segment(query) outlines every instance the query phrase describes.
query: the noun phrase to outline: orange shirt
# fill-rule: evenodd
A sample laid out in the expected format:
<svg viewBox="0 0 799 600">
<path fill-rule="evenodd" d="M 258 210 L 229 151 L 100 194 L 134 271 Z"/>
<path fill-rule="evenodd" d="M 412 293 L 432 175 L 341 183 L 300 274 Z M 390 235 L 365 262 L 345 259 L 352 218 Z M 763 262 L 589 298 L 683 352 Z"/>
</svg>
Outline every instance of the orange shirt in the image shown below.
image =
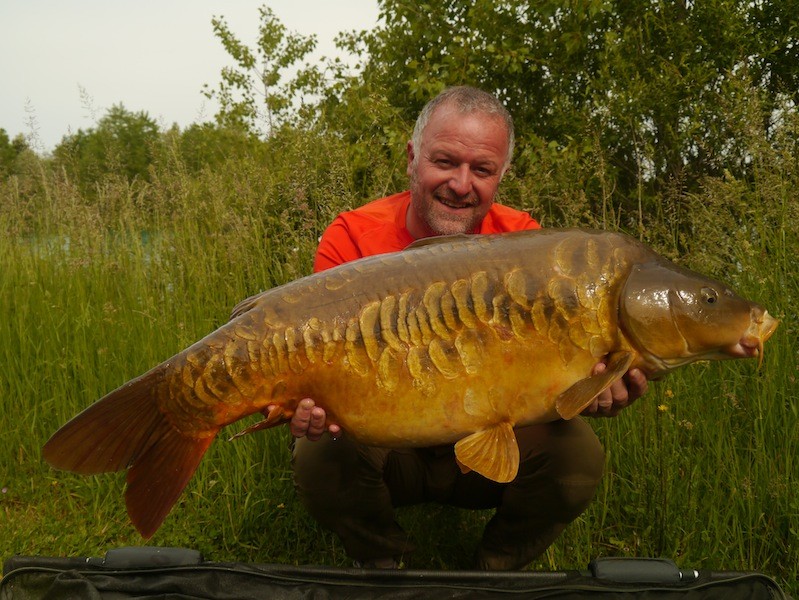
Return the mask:
<svg viewBox="0 0 799 600">
<path fill-rule="evenodd" d="M 410 202 L 410 192 L 406 191 L 385 198 L 373 201 L 357 209 L 339 214 L 323 233 L 315 256 L 314 271 L 318 272 L 347 262 L 368 256 L 402 250 L 414 241 L 406 226 L 406 215 Z M 540 224 L 526 213 L 494 203 L 481 223 L 479 234 L 487 234 L 540 228 Z"/>
</svg>

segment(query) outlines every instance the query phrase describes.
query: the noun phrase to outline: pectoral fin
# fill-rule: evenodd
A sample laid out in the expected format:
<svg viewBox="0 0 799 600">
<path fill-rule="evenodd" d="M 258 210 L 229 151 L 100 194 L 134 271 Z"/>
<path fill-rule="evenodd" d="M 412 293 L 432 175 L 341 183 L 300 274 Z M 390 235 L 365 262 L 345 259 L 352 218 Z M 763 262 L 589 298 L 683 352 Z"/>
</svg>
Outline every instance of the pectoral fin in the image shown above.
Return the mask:
<svg viewBox="0 0 799 600">
<path fill-rule="evenodd" d="M 230 441 L 257 431 L 270 428 L 290 421 L 294 411 L 281 406 L 276 406 L 270 413 L 265 408 L 263 412 L 266 418 L 251 425 L 240 431 L 227 440 Z"/>
<path fill-rule="evenodd" d="M 602 373 L 588 377 L 577 382 L 561 394 L 556 400 L 555 406 L 558 413 L 562 418 L 568 420 L 573 418 L 583 411 L 597 395 L 606 389 L 615 381 L 621 378 L 627 371 L 634 357 L 631 352 L 617 352 L 610 356 L 606 370 Z"/>
<path fill-rule="evenodd" d="M 500 483 L 506 483 L 511 481 L 516 477 L 519 466 L 519 451 L 514 431 L 511 423 L 503 422 L 485 430 L 470 435 L 455 444 L 455 455 L 461 467 L 476 471 L 487 478 Z"/>
</svg>

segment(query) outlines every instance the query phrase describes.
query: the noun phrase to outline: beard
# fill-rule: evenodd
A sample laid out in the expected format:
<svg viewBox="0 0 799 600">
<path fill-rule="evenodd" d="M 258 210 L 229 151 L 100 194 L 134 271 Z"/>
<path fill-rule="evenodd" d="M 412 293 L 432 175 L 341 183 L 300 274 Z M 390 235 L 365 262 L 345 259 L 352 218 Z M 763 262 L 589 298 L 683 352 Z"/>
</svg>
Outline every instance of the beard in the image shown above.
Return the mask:
<svg viewBox="0 0 799 600">
<path fill-rule="evenodd" d="M 486 214 L 478 208 L 481 204 L 479 198 L 471 194 L 465 197 L 458 197 L 444 184 L 429 193 L 423 190 L 415 174 L 410 177 L 411 200 L 415 210 L 433 234 L 437 236 L 475 233 Z M 454 212 L 446 207 L 456 209 Z"/>
</svg>

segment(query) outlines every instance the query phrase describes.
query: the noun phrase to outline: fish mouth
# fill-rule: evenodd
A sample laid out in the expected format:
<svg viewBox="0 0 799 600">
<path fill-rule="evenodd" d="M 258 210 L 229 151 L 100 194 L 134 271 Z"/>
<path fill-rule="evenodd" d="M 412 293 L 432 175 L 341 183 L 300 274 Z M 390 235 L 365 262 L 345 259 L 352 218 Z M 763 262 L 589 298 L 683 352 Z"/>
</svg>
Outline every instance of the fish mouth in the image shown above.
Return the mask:
<svg viewBox="0 0 799 600">
<path fill-rule="evenodd" d="M 753 309 L 750 326 L 738 342 L 726 348 L 724 352 L 733 358 L 743 358 L 758 357 L 758 369 L 762 366 L 764 354 L 764 344 L 773 334 L 779 324 L 780 320 L 773 318 L 766 310 Z"/>
</svg>

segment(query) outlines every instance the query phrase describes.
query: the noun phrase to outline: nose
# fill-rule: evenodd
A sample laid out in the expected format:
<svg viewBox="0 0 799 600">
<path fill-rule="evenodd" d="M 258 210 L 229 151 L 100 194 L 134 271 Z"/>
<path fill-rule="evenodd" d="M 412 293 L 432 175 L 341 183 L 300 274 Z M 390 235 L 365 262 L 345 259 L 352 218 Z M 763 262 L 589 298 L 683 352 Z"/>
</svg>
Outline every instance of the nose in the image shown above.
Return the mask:
<svg viewBox="0 0 799 600">
<path fill-rule="evenodd" d="M 455 168 L 450 179 L 449 184 L 450 189 L 459 196 L 465 196 L 471 192 L 472 184 L 472 175 L 469 165 L 464 163 Z"/>
</svg>

